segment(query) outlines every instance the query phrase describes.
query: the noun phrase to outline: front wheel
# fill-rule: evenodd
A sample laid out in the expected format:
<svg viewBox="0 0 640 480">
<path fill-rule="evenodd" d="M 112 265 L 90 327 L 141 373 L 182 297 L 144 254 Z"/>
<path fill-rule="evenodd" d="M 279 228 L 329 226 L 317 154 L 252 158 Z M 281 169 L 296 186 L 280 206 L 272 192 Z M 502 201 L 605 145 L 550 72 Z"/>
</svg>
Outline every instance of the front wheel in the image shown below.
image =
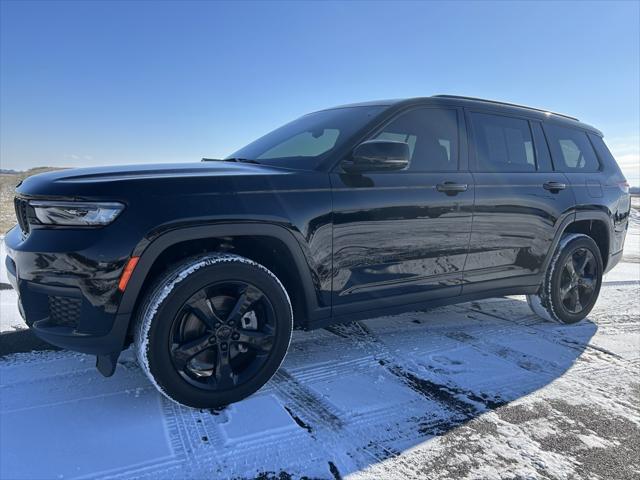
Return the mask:
<svg viewBox="0 0 640 480">
<path fill-rule="evenodd" d="M 263 266 L 243 257 L 227 254 L 212 254 L 207 256 L 188 260 L 163 277 L 148 291 L 139 316 L 135 336 L 135 344 L 139 363 L 154 385 L 168 398 L 181 404 L 198 408 L 215 408 L 239 401 L 255 392 L 274 375 L 284 358 L 291 338 L 293 323 L 291 304 L 286 291 L 276 276 Z"/>
<path fill-rule="evenodd" d="M 534 312 L 544 319 L 566 324 L 576 323 L 585 318 L 590 312 L 596 303 L 602 283 L 603 265 L 599 248 L 591 237 L 581 234 L 569 234 L 562 239 L 560 244 L 550 263 L 543 282 L 537 294 L 527 296 L 528 303 Z"/>
</svg>

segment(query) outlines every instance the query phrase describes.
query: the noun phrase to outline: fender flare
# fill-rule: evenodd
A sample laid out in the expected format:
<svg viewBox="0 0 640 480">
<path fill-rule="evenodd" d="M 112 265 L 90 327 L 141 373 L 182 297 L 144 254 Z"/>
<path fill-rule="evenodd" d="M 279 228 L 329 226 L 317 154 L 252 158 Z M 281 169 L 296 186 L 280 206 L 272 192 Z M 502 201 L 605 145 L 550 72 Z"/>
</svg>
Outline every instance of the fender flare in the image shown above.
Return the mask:
<svg viewBox="0 0 640 480">
<path fill-rule="evenodd" d="M 132 316 L 137 300 L 147 278 L 148 274 L 158 257 L 168 248 L 176 244 L 187 241 L 219 237 L 258 236 L 275 238 L 283 243 L 291 254 L 294 261 L 294 265 L 301 280 L 305 301 L 305 311 L 308 319 L 319 310 L 317 295 L 318 291 L 314 283 L 308 263 L 300 245 L 290 231 L 281 226 L 265 223 L 225 223 L 176 228 L 161 234 L 145 245 L 137 247 L 134 251 L 140 258 L 122 296 L 118 310 L 118 315 Z"/>
<path fill-rule="evenodd" d="M 611 245 L 611 240 L 613 237 L 613 232 L 610 218 L 606 213 L 601 211 L 590 210 L 588 211 L 574 211 L 568 214 L 561 222 L 557 230 L 552 243 L 546 257 L 541 271 L 545 272 L 562 237 L 570 225 L 578 221 L 592 220 L 595 221 L 603 221 L 607 226 L 609 245 Z M 603 258 L 603 262 L 606 266 L 608 259 Z M 610 251 L 606 253 L 610 257 Z"/>
</svg>

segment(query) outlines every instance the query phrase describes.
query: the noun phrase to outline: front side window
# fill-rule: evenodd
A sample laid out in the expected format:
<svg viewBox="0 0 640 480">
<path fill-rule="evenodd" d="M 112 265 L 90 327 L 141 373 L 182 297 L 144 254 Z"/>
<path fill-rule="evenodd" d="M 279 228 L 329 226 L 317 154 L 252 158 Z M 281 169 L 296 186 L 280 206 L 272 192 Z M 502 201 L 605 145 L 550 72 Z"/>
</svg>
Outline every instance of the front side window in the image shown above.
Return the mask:
<svg viewBox="0 0 640 480">
<path fill-rule="evenodd" d="M 490 114 L 472 113 L 471 115 L 473 124 L 476 148 L 477 170 L 483 172 L 527 172 L 536 170 L 536 164 L 530 126 L 528 121 L 521 119 Z"/>
<path fill-rule="evenodd" d="M 372 138 L 405 142 L 409 145 L 410 155 L 410 165 L 408 170 L 415 172 L 453 171 L 458 169 L 458 136 L 457 113 L 453 109 L 423 108 L 410 111 L 399 116 L 388 124 L 377 134 Z"/>
<path fill-rule="evenodd" d="M 594 150 L 585 132 L 576 129 L 552 125 L 545 125 L 545 129 L 548 133 L 550 144 L 552 151 L 556 170 L 564 172 L 594 172 L 598 171 L 600 166 Z"/>
<path fill-rule="evenodd" d="M 281 127 L 269 133 L 235 152 L 227 157 L 245 159 L 271 165 L 313 170 L 329 155 L 337 148 L 342 145 L 377 116 L 385 110 L 386 106 L 357 106 L 331 109 L 308 114 Z"/>
</svg>

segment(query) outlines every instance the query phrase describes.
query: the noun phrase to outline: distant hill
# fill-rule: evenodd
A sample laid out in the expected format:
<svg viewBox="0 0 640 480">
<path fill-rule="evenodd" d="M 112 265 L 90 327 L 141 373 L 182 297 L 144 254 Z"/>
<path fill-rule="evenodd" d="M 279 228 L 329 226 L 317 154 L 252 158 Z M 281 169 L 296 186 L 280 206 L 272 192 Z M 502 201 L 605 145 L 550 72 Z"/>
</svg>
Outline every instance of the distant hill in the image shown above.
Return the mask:
<svg viewBox="0 0 640 480">
<path fill-rule="evenodd" d="M 15 213 L 13 204 L 13 200 L 15 193 L 15 186 L 21 181 L 29 176 L 55 170 L 59 170 L 62 168 L 46 167 L 39 167 L 24 171 L 19 171 L 3 169 L 0 170 L 0 236 L 8 230 L 16 223 Z"/>
</svg>

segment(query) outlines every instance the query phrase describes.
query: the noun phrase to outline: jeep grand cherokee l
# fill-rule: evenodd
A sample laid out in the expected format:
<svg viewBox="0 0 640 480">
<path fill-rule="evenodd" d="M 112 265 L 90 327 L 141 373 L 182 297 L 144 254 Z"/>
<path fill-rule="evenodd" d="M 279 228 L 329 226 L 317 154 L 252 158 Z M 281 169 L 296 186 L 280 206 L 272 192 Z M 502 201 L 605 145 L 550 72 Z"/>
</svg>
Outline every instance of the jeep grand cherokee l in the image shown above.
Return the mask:
<svg viewBox="0 0 640 480">
<path fill-rule="evenodd" d="M 7 269 L 19 297 L 20 311 L 35 334 L 51 344 L 97 356 L 97 369 L 106 376 L 113 375 L 120 352 L 133 343 L 143 370 L 165 396 L 193 407 L 215 407 L 238 401 L 259 389 L 276 372 L 287 351 L 293 328 L 313 329 L 334 323 L 495 296 L 525 294 L 537 315 L 567 324 L 582 320 L 596 303 L 603 275 L 621 258 L 630 208 L 628 185 L 597 129 L 568 116 L 500 102 L 444 95 L 424 98 L 357 104 L 310 113 L 268 134 L 222 160 L 193 163 L 76 169 L 41 174 L 26 179 L 17 189 L 15 203 L 18 225 L 7 234 Z"/>
</svg>

